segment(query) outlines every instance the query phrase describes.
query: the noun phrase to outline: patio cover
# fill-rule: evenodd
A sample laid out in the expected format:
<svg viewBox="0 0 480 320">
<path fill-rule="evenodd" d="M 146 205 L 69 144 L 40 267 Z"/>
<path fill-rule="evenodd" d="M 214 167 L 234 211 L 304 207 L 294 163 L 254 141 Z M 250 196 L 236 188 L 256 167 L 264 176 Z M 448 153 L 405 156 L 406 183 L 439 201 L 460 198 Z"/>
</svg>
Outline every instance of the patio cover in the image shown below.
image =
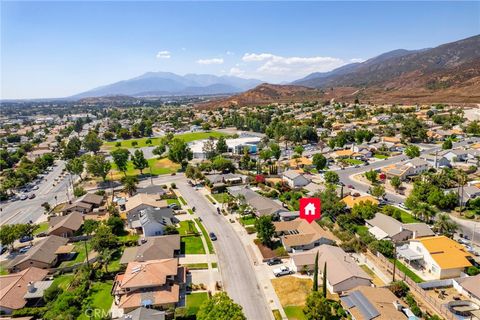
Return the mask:
<svg viewBox="0 0 480 320">
<path fill-rule="evenodd" d="M 398 255 L 402 257 L 406 260 L 411 261 L 417 260 L 421 260 L 425 257 L 423 255 L 418 253 L 406 246 L 407 247 L 401 247 L 397 248 L 397 251 Z"/>
</svg>

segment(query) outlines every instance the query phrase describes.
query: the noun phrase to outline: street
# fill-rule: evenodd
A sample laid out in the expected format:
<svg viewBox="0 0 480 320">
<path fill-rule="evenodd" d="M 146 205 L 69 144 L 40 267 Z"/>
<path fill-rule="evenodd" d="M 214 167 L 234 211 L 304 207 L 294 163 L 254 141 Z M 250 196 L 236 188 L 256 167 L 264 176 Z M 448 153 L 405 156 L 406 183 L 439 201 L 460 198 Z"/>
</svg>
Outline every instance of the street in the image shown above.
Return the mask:
<svg viewBox="0 0 480 320">
<path fill-rule="evenodd" d="M 247 319 L 273 319 L 273 315 L 271 311 L 268 307 L 268 303 L 260 286 L 254 269 L 240 238 L 226 219 L 217 213 L 215 206 L 206 200 L 201 194 L 196 191 L 184 179 L 177 182 L 177 187 L 184 198 L 191 207 L 195 206 L 196 210 L 196 214 L 200 217 L 208 232 L 214 232 L 218 238 L 214 243 L 218 259 L 219 267 L 222 274 L 223 284 L 225 289 L 233 300 L 242 306 Z"/>
</svg>

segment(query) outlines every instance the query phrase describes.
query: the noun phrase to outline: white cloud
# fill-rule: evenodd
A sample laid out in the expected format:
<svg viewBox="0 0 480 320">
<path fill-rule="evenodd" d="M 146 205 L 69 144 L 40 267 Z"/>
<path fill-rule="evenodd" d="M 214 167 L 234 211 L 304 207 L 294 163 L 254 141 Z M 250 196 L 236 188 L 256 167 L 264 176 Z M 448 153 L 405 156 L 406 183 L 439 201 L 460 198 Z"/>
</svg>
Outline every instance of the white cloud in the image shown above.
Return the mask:
<svg viewBox="0 0 480 320">
<path fill-rule="evenodd" d="M 234 55 L 235 53 L 231 51 L 226 51 L 226 55 Z"/>
<path fill-rule="evenodd" d="M 210 59 L 200 59 L 196 61 L 199 64 L 205 65 L 218 64 L 223 64 L 224 62 L 223 58 L 212 58 Z"/>
<path fill-rule="evenodd" d="M 339 58 L 318 56 L 308 57 L 288 57 L 280 56 L 270 53 L 246 53 L 241 59 L 248 64 L 254 65 L 255 67 L 254 71 L 248 74 L 251 76 L 263 79 L 269 79 L 282 81 L 287 80 L 294 80 L 314 72 L 326 72 L 346 64 L 346 61 Z"/>
<path fill-rule="evenodd" d="M 241 69 L 237 67 L 233 67 L 229 70 L 229 74 L 233 76 L 236 76 L 241 77 L 245 75 L 245 74 L 244 70 Z"/>
<path fill-rule="evenodd" d="M 159 51 L 156 56 L 157 59 L 167 59 L 171 58 L 171 55 L 170 51 L 165 50 L 163 51 Z"/>
<path fill-rule="evenodd" d="M 360 63 L 365 61 L 365 59 L 359 58 L 353 58 L 349 60 L 351 63 Z"/>
</svg>

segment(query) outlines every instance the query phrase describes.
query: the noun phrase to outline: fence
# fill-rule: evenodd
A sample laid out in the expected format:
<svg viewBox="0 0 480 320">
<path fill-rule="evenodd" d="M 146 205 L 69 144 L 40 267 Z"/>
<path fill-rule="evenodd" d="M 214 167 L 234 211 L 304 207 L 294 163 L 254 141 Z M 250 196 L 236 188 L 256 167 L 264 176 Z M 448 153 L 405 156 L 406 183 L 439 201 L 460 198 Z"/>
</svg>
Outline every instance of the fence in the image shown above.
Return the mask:
<svg viewBox="0 0 480 320">
<path fill-rule="evenodd" d="M 419 284 L 415 282 L 411 279 L 403 272 L 397 268 L 395 268 L 395 273 L 399 280 L 401 279 L 409 286 L 410 290 L 414 292 L 420 296 L 431 308 L 444 318 L 448 320 L 457 320 L 453 313 L 451 313 L 447 306 L 440 303 L 435 299 L 427 294 L 427 293 Z M 393 263 L 392 263 L 380 253 L 378 253 L 375 255 L 378 259 L 384 266 L 390 274 L 393 274 Z"/>
</svg>

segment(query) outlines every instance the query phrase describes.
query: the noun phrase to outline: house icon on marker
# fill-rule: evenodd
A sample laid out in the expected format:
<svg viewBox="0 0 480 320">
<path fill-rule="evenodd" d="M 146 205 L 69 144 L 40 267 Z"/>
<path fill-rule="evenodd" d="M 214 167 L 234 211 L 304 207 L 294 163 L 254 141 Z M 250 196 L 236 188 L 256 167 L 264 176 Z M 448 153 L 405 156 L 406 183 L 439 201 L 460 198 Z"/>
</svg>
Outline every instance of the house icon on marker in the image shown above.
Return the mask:
<svg viewBox="0 0 480 320">
<path fill-rule="evenodd" d="M 315 215 L 316 211 L 316 208 L 314 204 L 310 202 L 310 203 L 307 204 L 304 209 L 305 215 L 313 215 L 311 216 Z"/>
</svg>

